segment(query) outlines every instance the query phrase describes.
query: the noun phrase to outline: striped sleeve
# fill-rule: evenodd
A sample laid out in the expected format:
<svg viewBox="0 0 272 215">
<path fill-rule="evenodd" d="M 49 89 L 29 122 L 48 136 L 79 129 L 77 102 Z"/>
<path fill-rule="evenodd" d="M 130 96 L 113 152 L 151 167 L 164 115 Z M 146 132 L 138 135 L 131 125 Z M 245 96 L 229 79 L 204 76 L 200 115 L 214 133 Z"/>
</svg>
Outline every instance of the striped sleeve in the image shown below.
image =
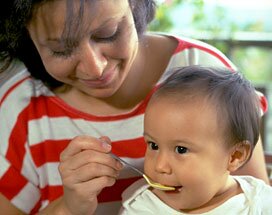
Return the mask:
<svg viewBox="0 0 272 215">
<path fill-rule="evenodd" d="M 23 97 L 18 96 L 18 92 L 29 92 L 28 86 L 23 83 L 29 79 L 28 74 L 22 70 L 22 73 L 15 74 L 12 78 L 13 82 L 6 82 L 1 86 L 0 105 L 0 134 L 1 138 L 0 151 L 0 157 L 1 161 L 0 170 L 1 174 L 0 183 L 0 192 L 4 195 L 14 204 L 23 211 L 27 213 L 30 213 L 40 199 L 40 194 L 37 186 L 38 178 L 33 168 L 33 166 L 29 153 L 27 145 L 27 125 L 23 115 L 25 109 L 29 101 Z M 23 171 L 23 166 L 31 167 L 27 171 Z M 32 175 L 31 180 L 27 177 L 30 173 Z"/>
</svg>

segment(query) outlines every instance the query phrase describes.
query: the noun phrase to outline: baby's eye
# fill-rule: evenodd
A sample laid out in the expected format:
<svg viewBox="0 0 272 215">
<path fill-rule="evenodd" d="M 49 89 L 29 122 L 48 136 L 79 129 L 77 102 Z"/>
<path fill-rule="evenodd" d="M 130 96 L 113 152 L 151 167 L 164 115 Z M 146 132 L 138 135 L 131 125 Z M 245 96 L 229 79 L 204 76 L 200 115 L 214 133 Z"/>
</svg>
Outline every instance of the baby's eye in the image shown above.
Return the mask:
<svg viewBox="0 0 272 215">
<path fill-rule="evenodd" d="M 158 146 L 156 143 L 150 141 L 146 143 L 148 144 L 148 147 L 152 150 L 158 150 L 159 147 Z"/>
<path fill-rule="evenodd" d="M 183 154 L 189 151 L 188 150 L 186 147 L 184 147 L 180 146 L 176 146 L 175 151 L 176 153 Z"/>
</svg>

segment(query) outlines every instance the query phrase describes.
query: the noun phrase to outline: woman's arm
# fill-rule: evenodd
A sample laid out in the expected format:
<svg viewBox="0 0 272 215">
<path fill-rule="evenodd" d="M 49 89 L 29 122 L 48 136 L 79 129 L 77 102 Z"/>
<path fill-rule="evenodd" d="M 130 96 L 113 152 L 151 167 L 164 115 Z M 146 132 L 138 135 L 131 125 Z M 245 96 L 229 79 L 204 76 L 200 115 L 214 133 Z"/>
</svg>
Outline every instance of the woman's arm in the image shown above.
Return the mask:
<svg viewBox="0 0 272 215">
<path fill-rule="evenodd" d="M 106 187 L 112 186 L 115 182 L 120 170 L 122 169 L 122 164 L 107 153 L 111 150 L 110 140 L 107 142 L 103 141 L 106 137 L 99 139 L 87 136 L 78 136 L 73 139 L 63 151 L 60 156 L 59 170 L 63 185 L 64 195 L 52 202 L 45 208 L 39 212 L 39 215 L 46 214 L 50 214 L 67 215 L 71 214 L 75 215 L 92 214 L 95 212 L 97 205 L 97 196 L 102 189 Z M 5 196 L 0 193 L 0 214 L 11 215 L 21 215 L 26 214 L 14 206 Z"/>
<path fill-rule="evenodd" d="M 266 169 L 264 155 L 264 153 L 261 138 L 260 138 L 253 152 L 251 159 L 240 169 L 233 174 L 238 175 L 250 175 L 263 180 L 268 184 L 269 184 L 269 180 L 268 175 Z"/>
</svg>

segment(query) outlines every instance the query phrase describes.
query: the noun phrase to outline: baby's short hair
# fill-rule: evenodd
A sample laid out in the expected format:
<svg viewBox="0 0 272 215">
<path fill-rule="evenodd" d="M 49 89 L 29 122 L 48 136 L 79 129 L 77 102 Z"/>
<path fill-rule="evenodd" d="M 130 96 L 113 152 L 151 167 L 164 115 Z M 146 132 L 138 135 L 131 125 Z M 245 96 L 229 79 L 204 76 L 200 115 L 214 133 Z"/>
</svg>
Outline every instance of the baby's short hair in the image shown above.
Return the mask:
<svg viewBox="0 0 272 215">
<path fill-rule="evenodd" d="M 260 120 L 260 106 L 258 97 L 254 87 L 247 79 L 243 77 L 241 73 L 233 71 L 230 69 L 223 67 L 209 67 L 196 65 L 192 66 L 174 68 L 174 71 L 171 71 L 171 75 L 164 80 L 153 95 L 151 99 L 152 100 L 162 96 L 172 97 L 179 101 L 187 101 L 183 98 L 189 99 L 193 97 L 197 99 L 199 95 L 202 98 L 207 98 L 215 107 L 217 112 L 215 117 L 219 120 L 220 125 L 225 129 L 226 142 L 231 145 L 246 141 L 252 145 L 252 151 L 259 138 Z"/>
</svg>

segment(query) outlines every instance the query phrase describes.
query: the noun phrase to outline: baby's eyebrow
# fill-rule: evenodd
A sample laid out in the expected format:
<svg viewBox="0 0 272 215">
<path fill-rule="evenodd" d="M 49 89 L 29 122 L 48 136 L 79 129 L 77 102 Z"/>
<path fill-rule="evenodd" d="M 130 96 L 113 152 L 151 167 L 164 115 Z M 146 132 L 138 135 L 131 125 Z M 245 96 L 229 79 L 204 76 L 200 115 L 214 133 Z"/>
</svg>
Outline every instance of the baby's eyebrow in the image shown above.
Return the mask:
<svg viewBox="0 0 272 215">
<path fill-rule="evenodd" d="M 143 132 L 143 136 L 149 137 L 149 138 L 153 139 L 153 137 L 146 132 Z"/>
<path fill-rule="evenodd" d="M 173 144 L 177 144 L 177 145 L 181 144 L 182 145 L 188 146 L 191 145 L 189 146 L 196 144 L 192 141 L 187 139 L 175 139 L 177 140 L 173 140 Z"/>
</svg>

